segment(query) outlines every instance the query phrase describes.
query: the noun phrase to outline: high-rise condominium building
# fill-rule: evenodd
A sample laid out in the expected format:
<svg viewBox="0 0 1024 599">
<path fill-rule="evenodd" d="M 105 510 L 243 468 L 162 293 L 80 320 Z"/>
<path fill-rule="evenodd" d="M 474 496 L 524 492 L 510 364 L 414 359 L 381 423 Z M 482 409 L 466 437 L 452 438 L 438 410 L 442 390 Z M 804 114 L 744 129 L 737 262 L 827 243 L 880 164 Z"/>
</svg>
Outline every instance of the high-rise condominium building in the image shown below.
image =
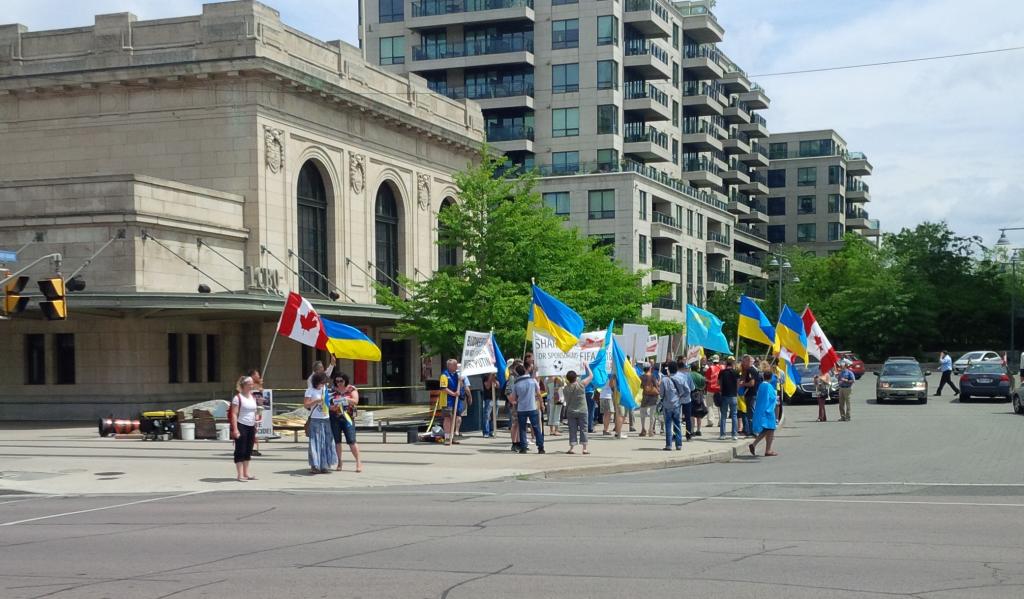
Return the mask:
<svg viewBox="0 0 1024 599">
<path fill-rule="evenodd" d="M 877 241 L 880 231 L 879 220 L 870 218 L 863 205 L 870 201 L 869 187 L 862 178 L 872 173 L 872 165 L 863 153 L 848 151 L 846 142 L 835 130 L 821 130 L 772 134 L 768 140 L 770 167 L 763 170 L 770 191 L 766 208 L 770 221 L 767 232 L 771 244 L 795 245 L 823 257 L 842 248 L 845 233 L 854 232 Z"/>
<path fill-rule="evenodd" d="M 452 98 L 477 101 L 483 110 L 489 144 L 505 153 L 510 163 L 539 170 L 544 200 L 573 227 L 613 247 L 617 261 L 635 269 L 650 269 L 650 280 L 670 283 L 673 291 L 650 307 L 654 317 L 679 320 L 683 302 L 703 304 L 708 292 L 723 290 L 734 281 L 758 296 L 763 290 L 761 263 L 768 245 L 763 197 L 769 193 L 764 176 L 754 169 L 768 166 L 766 121 L 758 112 L 770 104 L 765 92 L 716 47 L 725 34 L 711 10 L 713 1 L 667 2 L 656 0 L 362 0 L 361 40 L 369 62 L 390 70 L 422 76 L 430 88 Z"/>
</svg>

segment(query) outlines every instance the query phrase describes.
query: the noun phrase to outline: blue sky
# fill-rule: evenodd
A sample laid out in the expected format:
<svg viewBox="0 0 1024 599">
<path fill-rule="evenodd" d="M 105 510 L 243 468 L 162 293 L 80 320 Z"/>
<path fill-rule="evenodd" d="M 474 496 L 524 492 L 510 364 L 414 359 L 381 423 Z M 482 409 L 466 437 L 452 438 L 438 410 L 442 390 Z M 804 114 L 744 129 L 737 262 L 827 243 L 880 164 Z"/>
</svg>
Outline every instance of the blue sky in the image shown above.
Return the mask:
<svg viewBox="0 0 1024 599">
<path fill-rule="evenodd" d="M 989 244 L 995 241 L 998 226 L 1024 226 L 1024 184 L 1020 175 L 1024 162 L 1024 51 L 825 73 L 757 78 L 773 101 L 765 116 L 772 131 L 836 128 L 852 149 L 865 152 L 874 166 L 874 175 L 867 179 L 872 188 L 871 216 L 881 218 L 883 230 L 892 231 L 926 220 L 947 220 L 959 234 L 982 235 Z M 715 13 L 727 32 L 722 48 L 751 75 L 1018 46 L 1024 46 L 1024 2 L 1014 0 L 719 0 Z M 23 23 L 33 30 L 90 25 L 96 13 L 131 11 L 142 20 L 199 13 L 203 2 L 197 0 L 0 0 L 0 21 Z M 357 0 L 269 0 L 289 24 L 321 39 L 357 42 Z M 1024 246 L 1024 234 L 1013 240 Z"/>
</svg>

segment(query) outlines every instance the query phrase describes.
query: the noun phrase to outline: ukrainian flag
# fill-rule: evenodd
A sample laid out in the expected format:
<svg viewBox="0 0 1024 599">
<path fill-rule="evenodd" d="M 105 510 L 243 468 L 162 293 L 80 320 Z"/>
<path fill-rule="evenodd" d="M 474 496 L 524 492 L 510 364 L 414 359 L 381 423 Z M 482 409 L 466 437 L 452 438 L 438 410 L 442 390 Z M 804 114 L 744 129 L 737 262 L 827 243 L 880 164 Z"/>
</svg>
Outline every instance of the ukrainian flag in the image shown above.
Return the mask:
<svg viewBox="0 0 1024 599">
<path fill-rule="evenodd" d="M 775 331 L 775 339 L 774 348 L 776 352 L 786 349 L 802 359 L 805 363 L 809 363 L 806 335 L 801 317 L 785 304 Z"/>
<path fill-rule="evenodd" d="M 611 343 L 616 384 L 619 395 L 619 402 L 627 411 L 635 410 L 639 405 L 637 401 L 642 387 L 642 382 L 635 369 L 619 346 L 613 336 Z"/>
<path fill-rule="evenodd" d="M 757 304 L 747 296 L 740 295 L 738 332 L 739 336 L 774 348 L 776 335 L 775 328 L 771 325 L 770 321 Z"/>
<path fill-rule="evenodd" d="M 381 350 L 374 344 L 372 340 L 356 328 L 320 317 L 321 322 L 327 338 L 326 349 L 337 358 L 346 358 L 359 360 L 376 361 L 381 361 Z"/>
<path fill-rule="evenodd" d="M 784 394 L 791 397 L 796 393 L 798 385 L 801 383 L 801 376 L 793 364 L 794 356 L 792 353 L 785 349 L 780 352 L 779 358 L 779 362 L 776 366 L 776 374 L 781 377 L 785 374 L 783 387 Z"/>
<path fill-rule="evenodd" d="M 508 365 L 499 346 L 496 338 L 492 332 L 491 334 L 491 348 L 495 359 L 496 373 L 499 384 L 502 389 L 505 387 L 508 375 Z"/>
<path fill-rule="evenodd" d="M 607 354 L 614 339 L 613 333 L 614 321 L 613 319 L 607 327 L 605 341 L 593 360 L 590 364 L 590 368 L 593 378 L 592 383 L 594 387 L 599 389 L 608 384 L 609 375 L 607 367 Z"/>
<path fill-rule="evenodd" d="M 534 330 L 542 332 L 551 337 L 557 347 L 564 353 L 568 353 L 577 342 L 584 329 L 584 323 L 582 317 L 566 305 L 542 290 L 537 285 L 532 286 L 533 295 L 530 314 L 530 324 L 527 328 L 528 332 Z"/>
</svg>

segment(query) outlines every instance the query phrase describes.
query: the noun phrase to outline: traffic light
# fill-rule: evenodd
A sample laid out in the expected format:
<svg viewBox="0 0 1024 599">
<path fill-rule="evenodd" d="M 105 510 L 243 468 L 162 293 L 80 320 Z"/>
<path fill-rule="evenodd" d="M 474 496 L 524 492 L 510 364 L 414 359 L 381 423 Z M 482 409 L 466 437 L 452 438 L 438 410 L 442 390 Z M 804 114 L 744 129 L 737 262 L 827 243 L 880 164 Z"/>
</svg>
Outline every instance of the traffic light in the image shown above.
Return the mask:
<svg viewBox="0 0 1024 599">
<path fill-rule="evenodd" d="M 67 307 L 65 283 L 62 277 L 54 277 L 53 278 L 45 279 L 38 281 L 40 290 L 47 301 L 40 302 L 40 307 L 44 316 L 48 320 L 65 320 L 67 317 Z"/>
<path fill-rule="evenodd" d="M 29 276 L 19 276 L 10 280 L 4 285 L 5 289 L 3 312 L 7 314 L 15 314 L 23 311 L 28 303 L 29 298 L 20 295 L 29 280 Z"/>
</svg>

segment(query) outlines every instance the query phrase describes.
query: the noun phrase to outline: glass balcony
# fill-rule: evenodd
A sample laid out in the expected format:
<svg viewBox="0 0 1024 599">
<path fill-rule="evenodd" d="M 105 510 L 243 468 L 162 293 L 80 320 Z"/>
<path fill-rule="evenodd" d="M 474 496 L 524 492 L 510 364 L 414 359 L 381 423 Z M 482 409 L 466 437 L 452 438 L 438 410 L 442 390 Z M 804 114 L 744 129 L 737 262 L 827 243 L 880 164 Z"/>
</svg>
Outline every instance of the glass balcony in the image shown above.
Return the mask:
<svg viewBox="0 0 1024 599">
<path fill-rule="evenodd" d="M 624 4 L 624 12 L 652 11 L 664 21 L 669 21 L 669 16 L 668 9 L 658 1 L 654 0 L 627 0 Z"/>
<path fill-rule="evenodd" d="M 435 16 L 479 11 L 526 7 L 533 8 L 533 0 L 421 0 L 412 3 L 412 11 L 413 17 L 420 17 Z"/>
<path fill-rule="evenodd" d="M 533 52 L 534 48 L 532 33 L 524 34 L 514 34 L 443 44 L 419 45 L 413 47 L 413 61 L 436 60 L 517 52 Z"/>
<path fill-rule="evenodd" d="M 725 245 L 730 245 L 730 241 L 729 237 L 723 234 L 717 232 L 709 231 L 706 233 L 708 241 L 716 242 Z"/>
<path fill-rule="evenodd" d="M 682 310 L 682 305 L 680 301 L 670 297 L 663 297 L 655 300 L 652 305 L 655 308 L 669 310 Z"/>
<path fill-rule="evenodd" d="M 668 54 L 666 50 L 648 40 L 641 38 L 631 38 L 625 40 L 625 45 L 624 52 L 625 56 L 629 56 L 652 55 L 663 63 L 669 64 Z"/>
<path fill-rule="evenodd" d="M 667 214 L 657 211 L 652 211 L 652 222 L 668 226 L 681 231 L 681 227 L 675 218 Z"/>
<path fill-rule="evenodd" d="M 710 172 L 717 175 L 720 174 L 722 169 L 712 160 L 705 156 L 698 157 L 687 159 L 684 163 L 684 171 L 690 172 L 705 171 Z"/>
<path fill-rule="evenodd" d="M 623 131 L 623 143 L 635 143 L 650 142 L 668 150 L 669 144 L 669 136 L 665 133 L 643 122 L 632 122 L 624 124 Z"/>
<path fill-rule="evenodd" d="M 669 104 L 669 98 L 667 94 L 645 80 L 626 81 L 623 89 L 624 95 L 624 99 L 628 100 L 633 99 L 641 99 L 650 98 L 667 107 Z"/>
<path fill-rule="evenodd" d="M 747 254 L 743 253 L 734 253 L 733 257 L 734 261 L 742 262 L 749 265 L 759 268 L 763 268 L 763 259 L 757 256 L 751 256 Z"/>
<path fill-rule="evenodd" d="M 652 267 L 657 270 L 673 273 L 680 274 L 681 268 L 672 257 L 656 254 L 654 254 L 652 258 Z"/>
<path fill-rule="evenodd" d="M 848 178 L 846 187 L 847 191 L 860 192 L 871 192 L 868 184 L 859 179 Z"/>
<path fill-rule="evenodd" d="M 509 126 L 507 127 L 487 127 L 486 132 L 488 141 L 493 142 L 520 140 L 525 140 L 534 141 L 534 128 L 531 126 Z"/>
</svg>

